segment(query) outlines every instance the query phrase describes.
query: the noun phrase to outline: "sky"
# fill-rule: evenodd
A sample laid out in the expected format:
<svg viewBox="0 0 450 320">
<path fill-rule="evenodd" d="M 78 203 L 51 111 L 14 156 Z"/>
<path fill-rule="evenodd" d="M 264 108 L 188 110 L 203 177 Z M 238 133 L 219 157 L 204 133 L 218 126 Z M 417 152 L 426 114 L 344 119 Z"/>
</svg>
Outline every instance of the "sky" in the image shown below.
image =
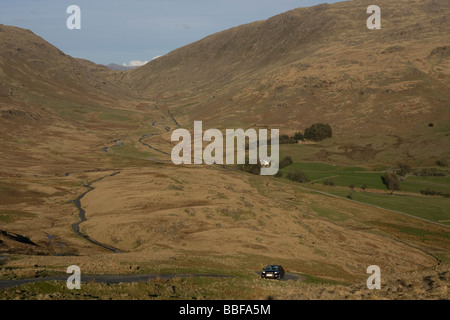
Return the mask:
<svg viewBox="0 0 450 320">
<path fill-rule="evenodd" d="M 67 54 L 79 58 L 87 59 L 99 64 L 140 65 L 166 53 L 220 31 L 243 24 L 265 19 L 283 12 L 300 7 L 306 7 L 323 3 L 338 2 L 333 0 L 163 0 L 0 0 L 0 24 L 9 25 L 29 29 Z M 67 8 L 72 5 L 77 5 L 81 10 L 80 29 L 68 29 L 67 22 L 72 13 L 67 13 Z"/>
</svg>

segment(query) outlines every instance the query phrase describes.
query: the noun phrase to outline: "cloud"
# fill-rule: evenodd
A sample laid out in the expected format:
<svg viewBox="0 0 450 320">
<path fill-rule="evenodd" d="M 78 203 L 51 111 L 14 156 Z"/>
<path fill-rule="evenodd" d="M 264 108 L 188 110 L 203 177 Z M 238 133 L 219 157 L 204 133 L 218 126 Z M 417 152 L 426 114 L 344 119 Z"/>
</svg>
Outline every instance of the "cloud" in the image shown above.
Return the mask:
<svg viewBox="0 0 450 320">
<path fill-rule="evenodd" d="M 139 67 L 144 65 L 148 63 L 149 61 L 131 60 L 133 61 L 127 62 L 129 63 L 124 62 L 122 65 L 122 66 L 127 67 Z M 163 56 L 164 55 L 159 55 L 154 57 L 150 60 L 151 61 L 152 61 L 159 58 Z"/>
<path fill-rule="evenodd" d="M 124 62 L 122 65 L 126 67 L 139 67 L 144 65 L 149 62 L 147 61 L 141 61 L 137 60 L 133 60 L 129 62 L 128 63 L 128 64 Z"/>
</svg>

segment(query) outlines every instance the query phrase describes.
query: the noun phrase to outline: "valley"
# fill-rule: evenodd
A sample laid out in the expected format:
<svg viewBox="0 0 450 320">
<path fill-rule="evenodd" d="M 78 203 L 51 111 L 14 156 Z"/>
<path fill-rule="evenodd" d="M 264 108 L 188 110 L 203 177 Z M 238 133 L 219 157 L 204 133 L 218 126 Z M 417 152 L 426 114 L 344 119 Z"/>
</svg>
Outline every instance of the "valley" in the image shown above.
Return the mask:
<svg viewBox="0 0 450 320">
<path fill-rule="evenodd" d="M 450 108 L 450 38 L 446 14 L 450 8 L 447 0 L 424 0 L 378 1 L 384 12 L 381 30 L 365 29 L 367 1 L 357 0 L 297 9 L 263 20 L 228 29 L 176 50 L 141 67 L 125 71 L 115 70 L 67 55 L 29 30 L 0 25 L 0 284 L 9 282 L 0 292 L 0 299 L 441 299 L 447 299 L 450 280 Z M 170 140 L 175 129 L 195 130 L 194 121 L 203 121 L 203 128 L 232 129 L 275 129 L 290 136 L 316 123 L 328 123 L 333 130 L 333 137 L 320 141 L 304 141 L 279 146 L 279 161 L 289 157 L 292 161 L 274 176 L 248 173 L 236 164 L 174 164 L 170 155 L 177 142 Z M 78 265 L 86 279 L 81 290 L 67 290 L 62 279 L 69 265 Z M 258 273 L 267 264 L 281 264 L 292 277 L 283 281 L 261 280 Z M 382 276 L 382 290 L 367 290 L 367 266 L 379 265 Z M 385 173 L 397 174 L 399 189 L 390 189 Z M 96 276 L 119 277 L 123 282 L 94 281 Z M 307 180 L 300 182 L 291 177 L 300 171 Z M 33 277 L 43 281 L 26 283 Z M 128 283 L 127 277 L 139 279 Z"/>
</svg>

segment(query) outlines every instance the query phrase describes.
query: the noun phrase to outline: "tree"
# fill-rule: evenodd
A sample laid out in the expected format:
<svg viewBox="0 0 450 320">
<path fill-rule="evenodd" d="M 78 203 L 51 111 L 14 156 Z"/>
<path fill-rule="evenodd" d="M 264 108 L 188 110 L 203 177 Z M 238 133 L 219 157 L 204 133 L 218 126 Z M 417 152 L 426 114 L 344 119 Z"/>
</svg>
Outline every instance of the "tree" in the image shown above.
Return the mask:
<svg viewBox="0 0 450 320">
<path fill-rule="evenodd" d="M 282 169 L 292 164 L 293 162 L 292 158 L 290 156 L 286 156 L 283 160 L 281 160 L 279 164 L 279 168 Z"/>
<path fill-rule="evenodd" d="M 381 177 L 383 182 L 386 186 L 388 190 L 396 191 L 394 190 L 400 190 L 400 180 L 396 174 L 388 172 L 387 171 L 384 175 L 384 176 Z"/>
<path fill-rule="evenodd" d="M 297 132 L 295 133 L 293 138 L 298 142 L 300 140 L 304 141 L 302 140 L 304 140 L 304 136 L 301 132 Z"/>
<path fill-rule="evenodd" d="M 410 165 L 404 162 L 399 162 L 398 161 L 397 166 L 400 169 L 397 172 L 397 174 L 401 176 L 405 176 L 406 174 L 410 173 L 412 169 L 411 169 Z"/>
</svg>

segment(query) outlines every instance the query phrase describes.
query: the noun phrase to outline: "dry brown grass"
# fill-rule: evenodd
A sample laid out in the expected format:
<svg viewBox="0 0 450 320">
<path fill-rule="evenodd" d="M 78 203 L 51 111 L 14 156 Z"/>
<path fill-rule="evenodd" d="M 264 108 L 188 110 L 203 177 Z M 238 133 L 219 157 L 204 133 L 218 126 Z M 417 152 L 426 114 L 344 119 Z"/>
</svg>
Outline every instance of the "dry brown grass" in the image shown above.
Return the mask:
<svg viewBox="0 0 450 320">
<path fill-rule="evenodd" d="M 390 163 L 401 157 L 424 165 L 449 152 L 448 76 L 450 68 L 446 49 L 435 49 L 445 45 L 450 29 L 445 17 L 449 1 L 379 1 L 383 11 L 383 28 L 378 32 L 370 32 L 364 27 L 366 1 L 359 0 L 296 10 L 269 19 L 222 32 L 175 51 L 125 75 L 68 56 L 28 31 L 0 25 L 0 154 L 2 161 L 0 172 L 0 229 L 9 232 L 0 236 L 0 253 L 10 259 L 0 268 L 2 277 L 25 277 L 52 271 L 63 272 L 68 265 L 77 264 L 87 273 L 177 272 L 181 270 L 225 272 L 240 270 L 248 275 L 275 261 L 282 263 L 289 271 L 355 285 L 338 287 L 334 282 L 273 284 L 248 280 L 243 297 L 263 298 L 270 294 L 278 298 L 445 298 L 447 293 L 449 248 L 448 238 L 442 236 L 446 229 L 391 212 L 274 183 L 272 178 L 249 175 L 226 168 L 200 166 L 180 167 L 153 160 L 169 158 L 137 141 L 146 135 L 157 133 L 141 141 L 170 153 L 170 133 L 178 125 L 170 118 L 169 110 L 183 127 L 191 128 L 194 120 L 204 120 L 204 128 L 271 127 L 291 134 L 319 121 L 332 124 L 334 138 L 323 143 L 301 145 L 295 160 L 345 161 L 354 165 Z M 80 225 L 81 231 L 97 241 L 124 250 L 124 254 L 114 254 L 76 235 L 70 226 L 80 220 L 73 200 L 88 190 L 84 185 L 101 178 L 81 201 L 87 220 Z M 387 290 L 368 294 L 361 289 L 367 265 L 378 264 L 386 277 Z M 227 297 L 236 292 L 234 285 L 220 296 L 220 282 L 189 284 L 196 298 L 203 287 L 212 289 L 213 297 Z M 415 228 L 437 236 L 426 242 L 416 235 L 401 233 L 403 227 Z M 96 290 L 79 298 L 106 298 L 109 292 L 102 287 L 100 296 Z M 30 297 L 53 298 L 31 288 L 22 295 Z M 11 233 L 29 238 L 34 244 L 18 241 Z M 115 144 L 119 138 L 125 145 L 102 150 Z M 134 286 L 121 287 L 127 295 Z M 444 265 L 434 269 L 441 259 Z"/>
</svg>

